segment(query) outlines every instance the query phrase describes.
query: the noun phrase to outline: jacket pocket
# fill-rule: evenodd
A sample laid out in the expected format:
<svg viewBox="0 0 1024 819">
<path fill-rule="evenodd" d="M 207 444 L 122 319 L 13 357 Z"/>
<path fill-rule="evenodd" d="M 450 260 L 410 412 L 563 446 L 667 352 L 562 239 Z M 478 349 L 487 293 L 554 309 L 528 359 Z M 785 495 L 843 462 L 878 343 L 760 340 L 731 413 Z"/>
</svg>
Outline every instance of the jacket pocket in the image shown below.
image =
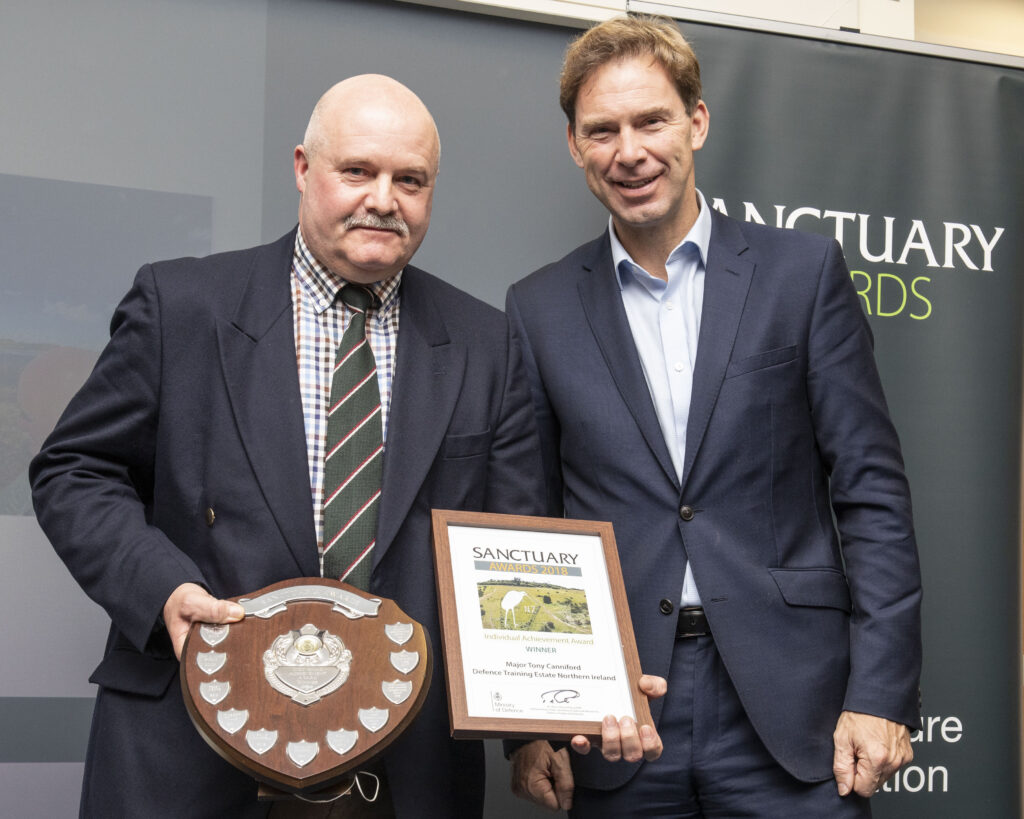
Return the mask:
<svg viewBox="0 0 1024 819">
<path fill-rule="evenodd" d="M 727 369 L 725 378 L 728 378 L 790 362 L 796 358 L 798 350 L 796 345 L 769 350 L 730 363 Z"/>
<path fill-rule="evenodd" d="M 492 436 L 490 428 L 481 432 L 462 434 L 449 434 L 445 438 L 442 450 L 442 458 L 449 459 L 466 458 L 486 454 L 489 450 Z"/>
<path fill-rule="evenodd" d="M 178 661 L 172 656 L 168 658 L 159 658 L 126 648 L 114 648 L 102 661 L 88 680 L 107 689 L 154 698 L 158 698 L 164 695 L 178 671 Z"/>
<path fill-rule="evenodd" d="M 777 568 L 768 570 L 778 586 L 785 601 L 790 605 L 835 608 L 849 613 L 852 609 L 848 582 L 843 572 L 831 568 L 793 569 Z"/>
</svg>

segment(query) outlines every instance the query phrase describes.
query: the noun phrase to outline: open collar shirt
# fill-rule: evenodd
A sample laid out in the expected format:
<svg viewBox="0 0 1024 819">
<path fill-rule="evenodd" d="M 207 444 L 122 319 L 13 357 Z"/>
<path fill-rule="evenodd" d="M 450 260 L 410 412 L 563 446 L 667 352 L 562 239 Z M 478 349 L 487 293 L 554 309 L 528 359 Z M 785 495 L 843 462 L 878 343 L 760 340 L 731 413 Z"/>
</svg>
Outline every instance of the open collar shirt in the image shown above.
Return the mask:
<svg viewBox="0 0 1024 819">
<path fill-rule="evenodd" d="M 667 280 L 655 277 L 634 262 L 616 235 L 613 223 L 609 221 L 611 251 L 625 311 L 665 442 L 680 483 L 685 459 L 686 435 L 702 310 L 706 264 L 711 232 L 711 218 L 704 196 L 697 190 L 700 209 L 697 220 L 683 239 L 671 252 L 666 262 Z M 685 606 L 701 605 L 691 568 L 688 563 L 680 602 Z"/>
</svg>

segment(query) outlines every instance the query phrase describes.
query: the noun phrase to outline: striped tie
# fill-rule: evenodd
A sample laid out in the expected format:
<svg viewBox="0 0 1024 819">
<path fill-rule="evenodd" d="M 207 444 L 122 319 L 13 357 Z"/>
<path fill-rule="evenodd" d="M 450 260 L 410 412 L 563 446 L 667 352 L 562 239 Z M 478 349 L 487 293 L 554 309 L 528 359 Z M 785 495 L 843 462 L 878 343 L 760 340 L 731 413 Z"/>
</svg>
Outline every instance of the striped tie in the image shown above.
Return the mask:
<svg viewBox="0 0 1024 819">
<path fill-rule="evenodd" d="M 323 516 L 324 538 L 323 571 L 325 577 L 338 578 L 361 589 L 368 589 L 372 561 L 371 554 L 375 544 L 380 496 L 383 452 L 381 406 L 374 356 L 365 334 L 365 312 L 375 299 L 365 288 L 349 284 L 341 289 L 340 296 L 353 314 L 338 349 L 333 373 L 325 455 Z"/>
</svg>

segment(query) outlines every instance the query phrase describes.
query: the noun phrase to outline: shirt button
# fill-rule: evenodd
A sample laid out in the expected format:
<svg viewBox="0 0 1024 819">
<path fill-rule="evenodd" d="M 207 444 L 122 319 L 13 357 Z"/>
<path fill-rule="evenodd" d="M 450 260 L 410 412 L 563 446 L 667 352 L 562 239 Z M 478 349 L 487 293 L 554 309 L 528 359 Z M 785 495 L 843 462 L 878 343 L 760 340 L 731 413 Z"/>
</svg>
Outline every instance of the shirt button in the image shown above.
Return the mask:
<svg viewBox="0 0 1024 819">
<path fill-rule="evenodd" d="M 676 361 L 674 365 L 674 368 L 676 372 L 681 372 L 684 368 L 684 363 L 680 361 Z"/>
<path fill-rule="evenodd" d="M 671 301 L 666 301 L 665 304 L 665 308 L 670 311 L 675 309 L 674 308 L 674 303 Z"/>
<path fill-rule="evenodd" d="M 691 521 L 694 517 L 694 511 L 692 507 L 688 505 L 684 505 L 680 507 L 679 513 L 682 520 L 687 521 Z"/>
<path fill-rule="evenodd" d="M 659 604 L 659 611 L 664 615 L 669 615 L 673 613 L 674 609 L 674 605 L 670 600 L 666 599 L 662 599 Z"/>
</svg>

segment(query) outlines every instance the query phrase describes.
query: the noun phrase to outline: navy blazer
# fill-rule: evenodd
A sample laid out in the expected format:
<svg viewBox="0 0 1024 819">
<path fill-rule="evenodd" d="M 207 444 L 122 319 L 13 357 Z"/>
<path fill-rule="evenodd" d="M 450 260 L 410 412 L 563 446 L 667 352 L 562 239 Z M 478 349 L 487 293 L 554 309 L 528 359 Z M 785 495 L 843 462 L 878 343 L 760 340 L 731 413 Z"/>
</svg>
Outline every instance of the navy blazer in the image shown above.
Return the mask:
<svg viewBox="0 0 1024 819">
<path fill-rule="evenodd" d="M 802 781 L 820 781 L 832 777 L 832 732 L 842 709 L 878 715 L 913 726 L 919 722 L 920 581 L 909 494 L 896 434 L 889 418 L 872 352 L 872 337 L 837 242 L 818 236 L 737 222 L 714 211 L 682 478 L 677 481 L 624 311 L 607 233 L 511 287 L 506 308 L 520 341 L 537 412 L 549 492 L 548 514 L 613 521 L 643 671 L 667 676 L 673 648 L 676 616 L 662 613 L 659 601 L 679 602 L 687 555 L 721 656 L 755 729 L 778 762 Z M 578 782 L 591 787 L 614 788 L 630 778 L 637 766 L 609 765 L 593 754 L 574 760 Z"/>
<path fill-rule="evenodd" d="M 88 816 L 264 816 L 268 805 L 256 803 L 256 783 L 212 753 L 189 722 L 177 679 L 177 666 L 165 631 L 155 625 L 171 592 L 182 582 L 201 583 L 217 597 L 240 595 L 286 578 L 319 575 L 305 435 L 297 372 L 289 275 L 295 231 L 272 244 L 201 259 L 182 259 L 144 266 L 113 317 L 110 343 L 31 467 L 35 506 L 43 529 L 83 589 L 110 613 L 112 625 L 105 657 L 91 679 L 100 685 L 87 759 L 81 812 Z M 401 283 L 401 315 L 371 590 L 395 601 L 428 630 L 435 654 L 433 681 L 422 714 L 384 756 L 399 816 L 481 815 L 483 802 L 483 755 L 481 743 L 450 741 L 430 536 L 431 507 L 534 514 L 542 511 L 542 486 L 534 420 L 521 366 L 503 314 L 419 269 L 407 266 Z"/>
</svg>

